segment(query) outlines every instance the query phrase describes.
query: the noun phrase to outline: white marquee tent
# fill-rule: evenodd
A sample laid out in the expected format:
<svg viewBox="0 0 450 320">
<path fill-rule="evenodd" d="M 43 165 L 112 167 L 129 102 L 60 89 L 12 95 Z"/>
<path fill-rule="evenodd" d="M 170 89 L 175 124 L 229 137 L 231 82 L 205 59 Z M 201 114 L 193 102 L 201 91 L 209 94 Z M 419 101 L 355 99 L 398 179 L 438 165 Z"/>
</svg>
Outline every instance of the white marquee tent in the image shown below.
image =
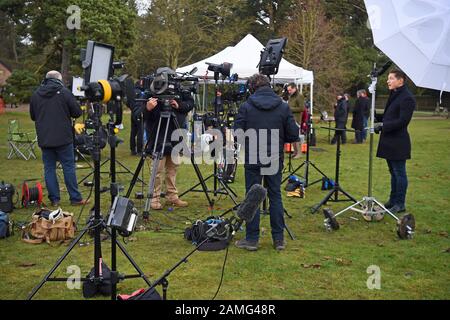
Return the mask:
<svg viewBox="0 0 450 320">
<path fill-rule="evenodd" d="M 264 47 L 254 36 L 248 34 L 237 44 L 233 47 L 228 47 L 214 55 L 190 65 L 179 68 L 175 71 L 180 72 L 188 72 L 195 67 L 198 69 L 194 76 L 203 77 L 207 74 L 209 79 L 213 78 L 212 72 L 207 73 L 207 67 L 206 62 L 217 64 L 221 64 L 226 61 L 233 64 L 231 73 L 237 73 L 240 79 L 245 79 L 258 72 L 257 65 L 260 59 L 260 54 Z M 280 64 L 278 74 L 274 76 L 276 82 L 294 82 L 300 85 L 306 84 L 311 86 L 314 80 L 313 76 L 313 72 L 294 65 L 283 58 Z"/>
<path fill-rule="evenodd" d="M 206 58 L 190 65 L 178 68 L 176 71 L 182 73 L 189 72 L 195 68 L 198 70 L 193 75 L 203 78 L 211 79 L 215 76 L 212 71 L 208 71 L 206 62 L 216 64 L 221 64 L 225 62 L 234 64 L 231 70 L 232 74 L 237 73 L 240 79 L 246 79 L 258 72 L 257 66 L 260 60 L 260 55 L 264 47 L 253 35 L 247 34 L 241 41 L 234 46 L 230 46 L 212 56 Z M 301 87 L 308 84 L 311 88 L 310 93 L 311 106 L 313 101 L 313 87 L 314 79 L 313 72 L 304 69 L 293 64 L 282 58 L 279 67 L 279 72 L 273 77 L 276 83 L 284 83 L 293 82 L 297 84 Z"/>
</svg>

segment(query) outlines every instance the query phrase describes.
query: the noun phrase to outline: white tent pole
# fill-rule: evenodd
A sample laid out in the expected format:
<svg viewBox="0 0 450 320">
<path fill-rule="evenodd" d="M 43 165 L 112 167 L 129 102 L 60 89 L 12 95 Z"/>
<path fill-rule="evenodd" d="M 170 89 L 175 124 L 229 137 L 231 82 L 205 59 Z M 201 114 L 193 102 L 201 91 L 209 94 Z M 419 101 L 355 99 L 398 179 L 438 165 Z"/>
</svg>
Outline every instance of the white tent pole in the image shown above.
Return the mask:
<svg viewBox="0 0 450 320">
<path fill-rule="evenodd" d="M 310 104 L 311 118 L 313 114 L 313 106 L 314 108 L 313 99 L 313 82 L 311 82 L 310 87 Z"/>
</svg>

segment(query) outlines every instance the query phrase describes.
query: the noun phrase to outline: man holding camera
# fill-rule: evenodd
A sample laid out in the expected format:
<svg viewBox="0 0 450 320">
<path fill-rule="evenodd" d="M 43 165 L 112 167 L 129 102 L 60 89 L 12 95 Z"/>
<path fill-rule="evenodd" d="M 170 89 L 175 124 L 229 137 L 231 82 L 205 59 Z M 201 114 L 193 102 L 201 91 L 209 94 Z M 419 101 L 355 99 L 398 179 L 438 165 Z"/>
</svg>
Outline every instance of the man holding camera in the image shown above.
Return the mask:
<svg viewBox="0 0 450 320">
<path fill-rule="evenodd" d="M 384 205 L 388 210 L 394 214 L 406 211 L 405 204 L 408 182 L 406 171 L 406 160 L 411 158 L 411 143 L 409 134 L 407 128 L 412 118 L 416 105 L 414 97 L 405 84 L 406 78 L 406 74 L 399 70 L 392 70 L 388 76 L 387 84 L 390 90 L 390 94 L 384 112 L 382 116 L 376 115 L 378 122 L 375 126 L 375 133 L 381 133 L 377 153 L 377 157 L 386 159 L 391 176 L 391 189 L 389 201 Z"/>
<path fill-rule="evenodd" d="M 254 74 L 248 81 L 249 89 L 252 94 L 240 108 L 234 126 L 236 135 L 242 134 L 252 136 L 252 130 L 259 136 L 258 141 L 245 141 L 245 170 L 246 192 L 255 184 L 261 184 L 264 177 L 270 203 L 269 211 L 273 243 L 275 250 L 284 250 L 286 245 L 284 239 L 284 230 L 285 226 L 284 211 L 281 194 L 281 186 L 284 155 L 283 148 L 285 143 L 294 143 L 299 141 L 299 128 L 289 107 L 272 89 L 268 77 L 261 74 Z M 236 242 L 236 247 L 252 251 L 257 250 L 260 230 L 260 215 L 258 210 L 253 220 L 246 223 L 246 238 Z M 268 159 L 263 159 L 268 154 Z"/>
<path fill-rule="evenodd" d="M 78 188 L 75 167 L 75 159 L 73 141 L 74 137 L 71 118 L 79 118 L 82 114 L 81 108 L 72 93 L 64 87 L 61 74 L 57 71 L 49 71 L 41 85 L 32 95 L 30 103 L 30 115 L 35 124 L 38 140 L 38 144 L 42 151 L 42 157 L 44 165 L 44 171 L 46 186 L 48 193 L 48 197 L 51 202 L 52 206 L 59 206 L 60 200 L 60 191 L 56 173 L 56 161 L 60 162 L 63 170 L 65 183 L 70 197 L 71 205 L 82 205 L 87 202 L 83 200 Z"/>
<path fill-rule="evenodd" d="M 179 163 L 179 159 L 173 159 L 171 155 L 172 149 L 179 141 L 171 141 L 172 132 L 177 129 L 177 125 L 183 128 L 186 121 L 186 115 L 194 108 L 194 101 L 189 93 L 183 92 L 178 99 L 173 99 L 169 101 L 170 105 L 170 110 L 165 110 L 164 102 L 154 96 L 147 101 L 144 116 L 148 139 L 150 140 L 149 147 L 145 152 L 152 152 L 156 143 L 156 151 L 160 153 L 165 142 L 164 153 L 160 161 L 155 181 L 155 186 L 151 206 L 152 210 L 162 210 L 162 205 L 160 200 L 161 188 L 162 184 L 161 179 L 161 174 L 165 167 L 166 199 L 166 203 L 178 207 L 187 207 L 188 203 L 178 198 L 178 192 L 176 186 L 176 174 Z M 161 113 L 161 112 L 171 112 L 169 123 L 167 118 L 161 118 Z M 164 135 L 167 125 L 169 125 L 166 142 L 164 140 Z M 156 140 L 158 129 L 158 124 L 161 119 L 161 125 L 157 141 Z"/>
</svg>

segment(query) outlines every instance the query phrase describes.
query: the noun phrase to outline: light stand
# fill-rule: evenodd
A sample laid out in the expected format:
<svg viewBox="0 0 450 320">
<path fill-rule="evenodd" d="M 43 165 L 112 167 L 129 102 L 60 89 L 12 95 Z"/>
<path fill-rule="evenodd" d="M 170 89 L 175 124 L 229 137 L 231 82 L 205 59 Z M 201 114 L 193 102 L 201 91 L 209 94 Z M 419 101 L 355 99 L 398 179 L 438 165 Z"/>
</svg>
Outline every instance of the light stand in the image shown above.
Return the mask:
<svg viewBox="0 0 450 320">
<path fill-rule="evenodd" d="M 101 231 L 106 229 L 106 224 L 101 215 L 100 208 L 100 161 L 101 155 L 100 142 L 101 114 L 101 104 L 97 103 L 93 103 L 94 114 L 93 125 L 94 132 L 93 137 L 93 145 L 92 156 L 94 164 L 94 215 L 89 221 L 87 225 L 71 243 L 68 248 L 37 286 L 34 287 L 27 299 L 31 300 L 40 289 L 47 281 L 52 282 L 67 282 L 70 278 L 61 278 L 51 277 L 56 270 L 77 244 L 89 230 L 94 229 L 94 273 L 92 277 L 78 279 L 82 282 L 88 282 L 97 287 L 107 280 L 111 281 L 112 290 L 112 294 L 116 292 L 116 284 L 121 280 L 129 278 L 142 278 L 148 285 L 152 285 L 143 272 L 127 252 L 121 243 L 116 240 L 115 232 L 114 228 L 111 232 L 107 231 L 111 237 L 112 247 L 112 262 L 113 268 L 110 279 L 103 278 L 100 273 L 100 269 L 102 264 L 101 241 Z M 116 270 L 116 244 L 121 250 L 139 274 L 127 276 L 119 274 Z M 114 183 L 115 183 L 115 174 L 112 175 Z M 113 294 L 111 299 L 116 299 Z"/>
<path fill-rule="evenodd" d="M 313 128 L 311 113 L 308 111 L 308 120 L 307 122 L 308 128 L 306 136 L 307 149 L 306 152 L 306 160 L 293 171 L 289 173 L 289 174 L 286 178 L 282 180 L 282 184 L 288 180 L 290 175 L 294 175 L 298 171 L 304 167 L 305 167 L 305 174 L 303 178 L 305 179 L 305 183 L 304 188 L 306 188 L 322 181 L 322 178 L 319 179 L 311 183 L 310 184 L 309 179 L 310 165 L 314 169 L 323 177 L 328 178 L 314 163 L 310 161 L 310 145 Z"/>
<path fill-rule="evenodd" d="M 402 237 L 399 232 L 401 229 L 405 230 L 404 235 L 405 238 L 412 238 L 414 233 L 415 224 L 414 221 L 414 217 L 410 214 L 405 215 L 401 220 L 373 196 L 373 157 L 374 153 L 373 149 L 374 145 L 375 123 L 375 116 L 376 88 L 379 76 L 385 72 L 391 64 L 389 62 L 377 71 L 376 64 L 370 76 L 372 81 L 368 91 L 372 94 L 371 108 L 370 125 L 369 129 L 370 133 L 369 162 L 368 187 L 368 195 L 361 200 L 335 214 L 326 208 L 324 211 L 325 216 L 324 225 L 328 230 L 337 229 L 332 226 L 337 224 L 336 217 L 349 210 L 355 211 L 371 218 L 381 214 L 388 213 L 392 218 L 396 220 L 399 226 L 398 235 Z"/>
<path fill-rule="evenodd" d="M 167 110 L 161 112 L 156 134 L 154 147 L 151 156 L 153 160 L 152 168 L 148 190 L 147 197 L 143 214 L 144 219 L 148 219 L 151 205 L 151 200 L 153 197 L 155 180 L 159 165 L 160 160 L 162 159 L 167 141 L 168 131 L 171 122 L 172 120 L 176 129 L 181 129 L 175 115 L 169 108 L 171 108 L 169 96 L 163 99 L 162 99 L 166 109 Z M 131 182 L 125 197 L 129 198 L 142 170 L 143 166 L 148 155 L 148 151 L 150 147 L 150 139 L 148 139 L 142 152 L 141 158 L 135 171 Z M 207 187 L 204 181 L 200 170 L 195 162 L 193 149 L 191 152 L 191 161 L 203 191 L 211 208 L 213 206 L 213 202 L 210 198 L 207 189 Z M 157 151 L 156 149 L 158 142 L 161 129 L 161 125 L 164 118 L 166 126 L 164 130 L 164 137 L 161 151 Z"/>
<path fill-rule="evenodd" d="M 325 197 L 321 202 L 311 208 L 311 213 L 316 213 L 322 205 L 326 204 L 328 201 L 337 202 L 352 201 L 356 204 L 357 200 L 349 194 L 340 186 L 339 181 L 340 166 L 341 146 L 342 136 L 343 132 L 350 131 L 354 130 L 340 129 L 337 128 L 333 129 L 329 129 L 336 131 L 337 138 L 336 151 L 336 158 L 335 179 L 334 184 L 332 189 Z M 345 195 L 348 199 L 339 199 L 339 192 Z M 323 127 L 321 127 L 327 129 L 329 128 Z"/>
</svg>

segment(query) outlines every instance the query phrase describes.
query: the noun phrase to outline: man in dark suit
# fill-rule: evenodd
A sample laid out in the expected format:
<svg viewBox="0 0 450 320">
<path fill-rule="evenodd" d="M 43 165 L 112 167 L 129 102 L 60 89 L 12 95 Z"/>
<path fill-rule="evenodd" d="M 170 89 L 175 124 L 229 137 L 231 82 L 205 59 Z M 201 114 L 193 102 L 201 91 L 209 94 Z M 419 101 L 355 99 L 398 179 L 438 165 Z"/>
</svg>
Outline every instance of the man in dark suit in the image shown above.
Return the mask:
<svg viewBox="0 0 450 320">
<path fill-rule="evenodd" d="M 335 118 L 335 124 L 336 129 L 344 129 L 339 131 L 335 131 L 335 134 L 331 141 L 331 144 L 336 144 L 338 138 L 341 138 L 341 143 L 344 144 L 346 143 L 346 133 L 345 131 L 348 118 L 348 98 L 344 95 L 337 95 L 337 102 L 335 106 L 334 116 Z"/>
<path fill-rule="evenodd" d="M 364 139 L 363 133 L 365 130 L 364 123 L 364 119 L 366 114 L 369 107 L 369 102 L 365 94 L 365 90 L 359 90 L 357 93 L 357 97 L 358 97 L 353 110 L 352 128 L 355 129 L 355 143 L 362 144 Z"/>
<path fill-rule="evenodd" d="M 381 133 L 378 148 L 377 157 L 386 159 L 391 176 L 391 191 L 389 201 L 384 206 L 394 214 L 405 211 L 405 202 L 408 184 L 406 169 L 406 160 L 411 158 L 411 142 L 407 128 L 416 107 L 416 102 L 414 97 L 405 84 L 406 78 L 405 73 L 399 70 L 392 70 L 389 74 L 387 83 L 391 92 L 382 117 L 377 116 L 377 120 L 382 122 L 375 125 L 375 133 Z"/>
</svg>

